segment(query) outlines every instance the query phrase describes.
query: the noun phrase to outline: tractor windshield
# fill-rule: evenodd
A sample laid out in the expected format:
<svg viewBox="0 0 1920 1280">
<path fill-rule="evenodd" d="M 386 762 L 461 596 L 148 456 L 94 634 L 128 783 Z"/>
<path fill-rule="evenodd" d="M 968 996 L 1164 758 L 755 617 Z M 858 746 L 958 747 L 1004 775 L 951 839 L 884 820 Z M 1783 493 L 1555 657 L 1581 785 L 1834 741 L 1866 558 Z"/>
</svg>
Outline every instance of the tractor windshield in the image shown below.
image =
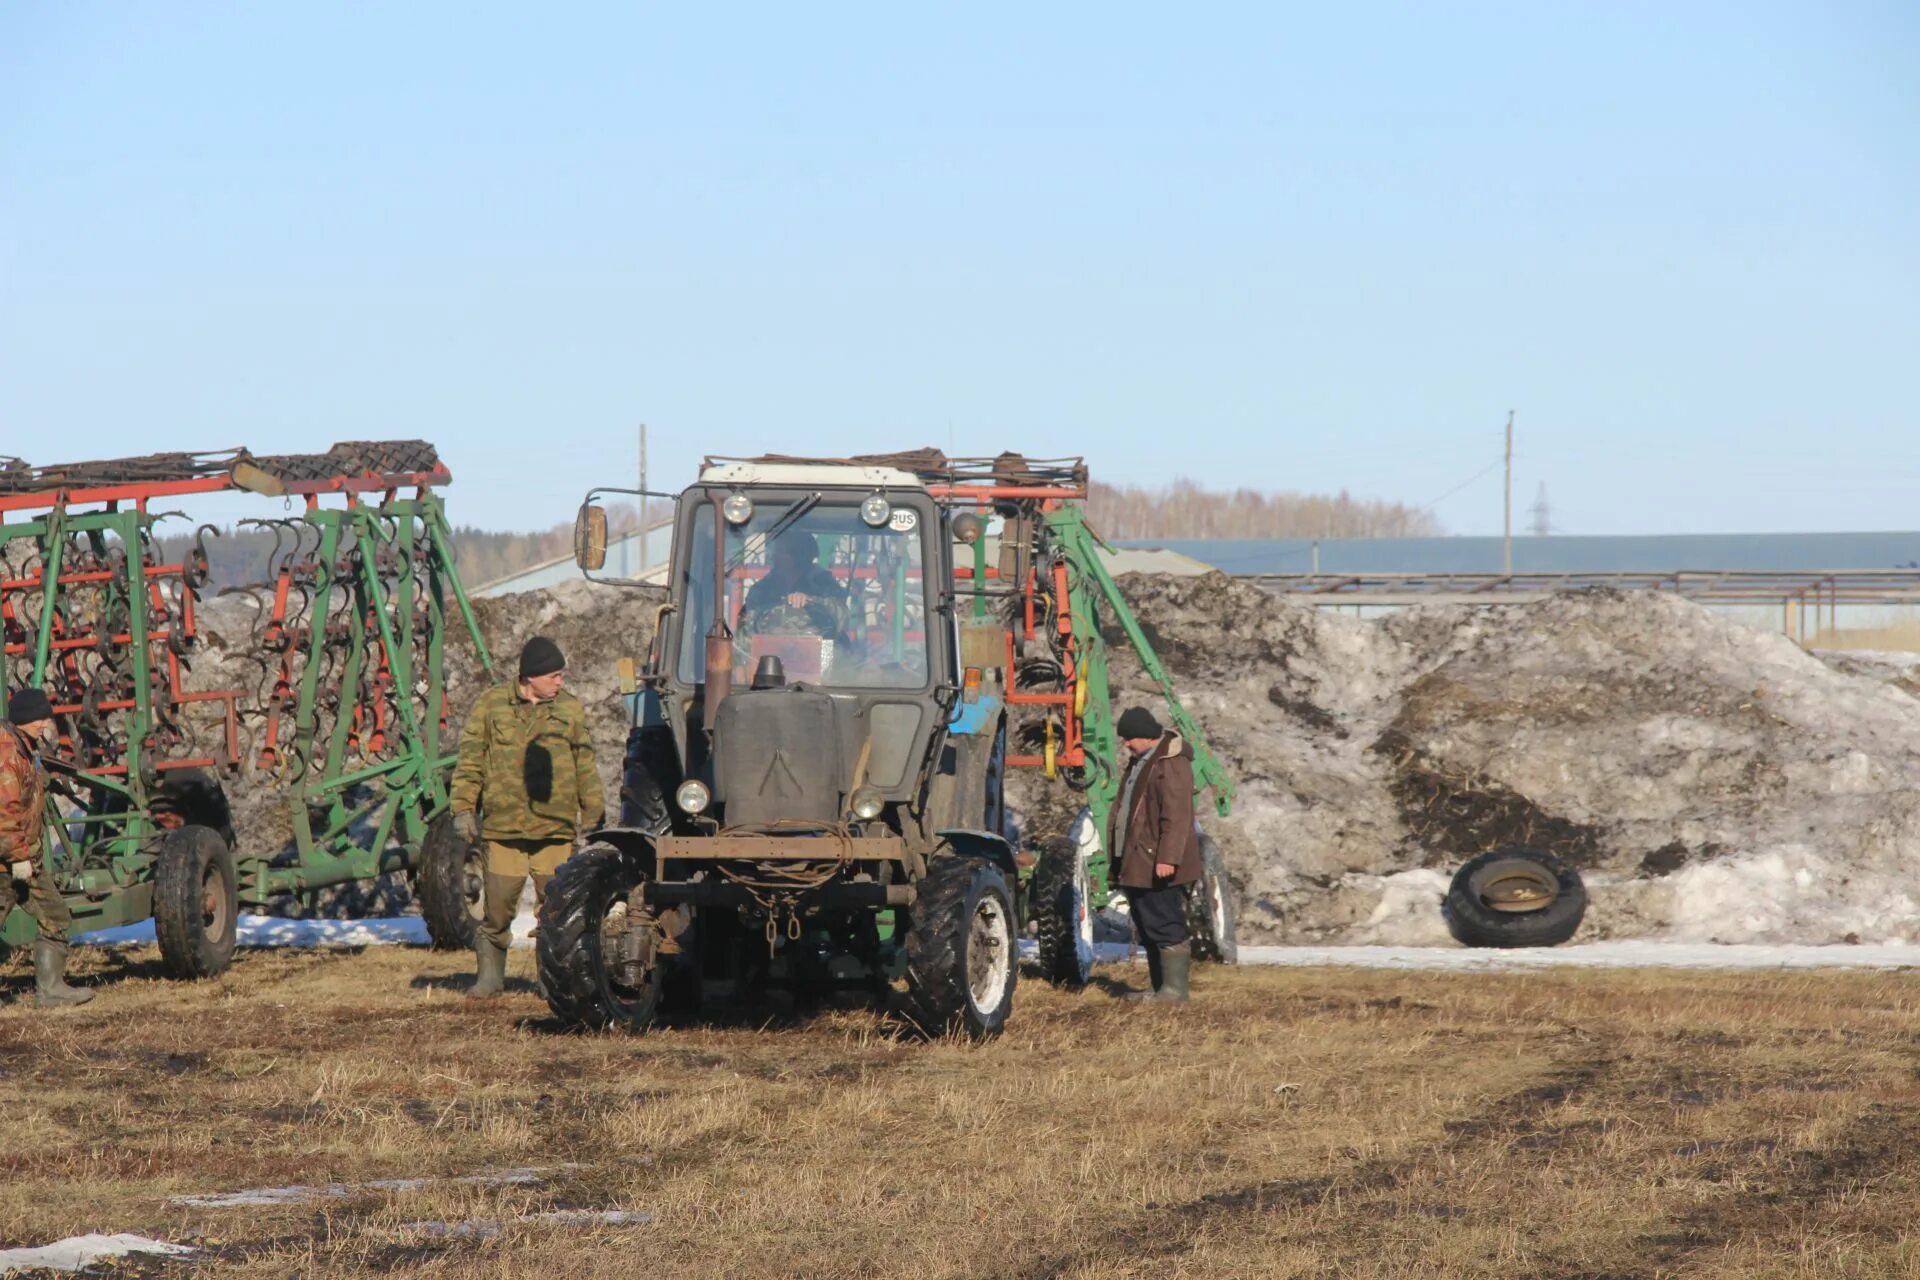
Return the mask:
<svg viewBox="0 0 1920 1280">
<path fill-rule="evenodd" d="M 734 682 L 744 689 L 766 656 L 778 658 L 787 682 L 827 687 L 901 689 L 925 687 L 929 677 L 923 523 L 917 510 L 898 506 L 877 529 L 864 522 L 858 503 L 867 495 L 756 494 L 751 517 L 727 527 L 725 616 L 734 636 Z M 682 569 L 677 593 L 683 602 L 677 678 L 690 684 L 705 680 L 705 639 L 714 618 L 714 521 L 710 502 L 697 505 L 690 522 L 691 552 Z"/>
</svg>

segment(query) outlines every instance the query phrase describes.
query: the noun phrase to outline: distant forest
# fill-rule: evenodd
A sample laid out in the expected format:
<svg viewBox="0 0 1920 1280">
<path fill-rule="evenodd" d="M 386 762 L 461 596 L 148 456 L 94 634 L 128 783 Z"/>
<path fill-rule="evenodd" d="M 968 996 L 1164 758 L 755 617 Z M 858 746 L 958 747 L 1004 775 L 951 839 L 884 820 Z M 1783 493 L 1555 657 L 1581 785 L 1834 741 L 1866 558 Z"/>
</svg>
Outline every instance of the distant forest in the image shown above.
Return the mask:
<svg viewBox="0 0 1920 1280">
<path fill-rule="evenodd" d="M 1184 478 L 1160 489 L 1092 483 L 1087 508 L 1088 521 L 1108 539 L 1184 538 L 1389 537 L 1434 536 L 1443 531 L 1431 513 L 1399 503 L 1354 498 L 1344 491 L 1335 496 L 1261 492 L 1245 488 L 1228 493 L 1207 490 Z"/>
<path fill-rule="evenodd" d="M 1163 489 L 1092 484 L 1087 516 L 1100 535 L 1112 539 L 1177 538 L 1386 537 L 1429 536 L 1442 532 L 1431 513 L 1399 504 L 1339 495 L 1273 494 L 1244 489 L 1232 492 L 1208 491 L 1189 481 L 1179 479 Z M 569 523 L 531 532 L 488 531 L 464 524 L 453 529 L 453 544 L 462 582 L 471 589 L 572 554 L 572 527 Z M 238 529 L 208 539 L 212 589 L 265 582 L 277 540 L 270 530 Z M 635 508 L 609 505 L 610 526 L 615 534 L 629 531 L 637 524 Z M 182 555 L 192 539 L 172 534 L 159 540 L 169 562 Z M 656 520 L 671 513 L 662 505 L 649 513 Z"/>
</svg>

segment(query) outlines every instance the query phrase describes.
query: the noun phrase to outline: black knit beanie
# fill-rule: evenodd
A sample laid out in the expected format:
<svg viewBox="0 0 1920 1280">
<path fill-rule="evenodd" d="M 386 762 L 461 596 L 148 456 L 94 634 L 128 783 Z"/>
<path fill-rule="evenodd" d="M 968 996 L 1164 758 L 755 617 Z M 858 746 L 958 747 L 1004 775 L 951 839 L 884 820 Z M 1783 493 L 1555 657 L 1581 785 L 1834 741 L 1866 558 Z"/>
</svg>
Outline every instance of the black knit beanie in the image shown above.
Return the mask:
<svg viewBox="0 0 1920 1280">
<path fill-rule="evenodd" d="M 1144 707 L 1134 706 L 1125 710 L 1119 718 L 1116 728 L 1122 740 L 1145 739 L 1158 739 L 1163 733 L 1162 727 L 1152 713 Z"/>
<path fill-rule="evenodd" d="M 558 644 L 543 636 L 534 636 L 527 642 L 522 651 L 519 664 L 519 678 L 526 679 L 547 675 L 563 670 L 566 664 Z"/>
<path fill-rule="evenodd" d="M 9 695 L 7 719 L 15 725 L 24 725 L 51 718 L 53 714 L 51 703 L 45 692 L 37 688 L 24 688 Z"/>
</svg>

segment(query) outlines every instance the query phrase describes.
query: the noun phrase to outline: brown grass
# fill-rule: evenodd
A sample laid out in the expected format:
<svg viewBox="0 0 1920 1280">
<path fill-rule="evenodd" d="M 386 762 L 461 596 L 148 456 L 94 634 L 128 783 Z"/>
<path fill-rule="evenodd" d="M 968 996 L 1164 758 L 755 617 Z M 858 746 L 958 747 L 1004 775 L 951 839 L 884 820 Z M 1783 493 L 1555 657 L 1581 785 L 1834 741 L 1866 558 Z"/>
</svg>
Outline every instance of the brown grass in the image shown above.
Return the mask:
<svg viewBox="0 0 1920 1280">
<path fill-rule="evenodd" d="M 1188 1010 L 1133 1010 L 1113 998 L 1121 968 L 1078 996 L 1023 982 L 1011 1031 L 992 1045 L 913 1043 L 869 1011 L 837 1011 L 806 1021 L 675 1029 L 644 1037 L 555 1035 L 530 990 L 480 1005 L 462 998 L 462 958 L 382 948 L 362 953 L 246 953 L 222 980 L 189 986 L 157 979 L 152 952 L 84 952 L 78 968 L 102 993 L 88 1009 L 44 1016 L 22 1002 L 0 1010 L 0 1084 L 7 1141 L 0 1162 L 0 1245 L 37 1244 L 86 1231 L 134 1231 L 202 1246 L 197 1261 L 132 1263 L 135 1274 L 535 1276 L 1220 1276 L 1405 1277 L 1910 1276 L 1920 1272 L 1920 1076 L 1915 979 L 1905 974 L 1407 974 L 1325 970 L 1204 970 Z M 550 1169 L 538 1186 L 447 1183 L 266 1209 L 185 1209 L 169 1196 L 281 1184 L 458 1175 L 531 1165 Z M 630 1208 L 656 1215 L 646 1227 L 567 1226 L 513 1221 L 551 1207 Z M 408 1222 L 475 1218 L 507 1224 L 497 1240 L 435 1240 L 403 1229 Z M 23 994 L 18 960 L 0 982 Z"/>
</svg>

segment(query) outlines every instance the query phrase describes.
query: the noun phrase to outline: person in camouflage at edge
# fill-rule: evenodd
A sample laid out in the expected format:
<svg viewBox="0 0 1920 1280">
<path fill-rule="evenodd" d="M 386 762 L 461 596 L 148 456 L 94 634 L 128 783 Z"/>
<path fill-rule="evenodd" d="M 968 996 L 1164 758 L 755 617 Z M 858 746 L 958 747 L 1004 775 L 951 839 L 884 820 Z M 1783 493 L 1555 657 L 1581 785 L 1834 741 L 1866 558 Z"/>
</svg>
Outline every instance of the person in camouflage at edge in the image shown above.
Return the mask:
<svg viewBox="0 0 1920 1280">
<path fill-rule="evenodd" d="M 532 877 L 537 907 L 553 874 L 571 852 L 576 835 L 603 823 L 605 804 L 583 704 L 562 688 L 565 660 L 557 644 L 537 635 L 522 648 L 517 684 L 491 687 L 477 699 L 463 726 L 449 804 L 456 829 L 467 841 L 485 841 L 484 916 L 476 935 L 478 975 L 470 995 L 489 996 L 503 992 L 511 924 L 527 877 Z"/>
<path fill-rule="evenodd" d="M 817 539 L 805 533 L 788 532 L 772 545 L 768 574 L 750 588 L 742 607 L 735 642 L 735 666 L 745 674 L 751 675 L 751 643 L 753 636 L 816 636 L 838 644 L 846 643 L 850 612 L 846 591 L 830 571 L 819 563 Z"/>
<path fill-rule="evenodd" d="M 43 855 L 46 777 L 39 760 L 40 748 L 56 740 L 51 702 L 42 690 L 30 688 L 15 692 L 9 699 L 7 720 L 0 723 L 0 865 L 11 871 L 10 881 L 24 881 L 28 891 L 23 905 L 39 926 L 34 951 L 36 1005 L 61 1006 L 82 1004 L 94 998 L 92 990 L 70 987 L 64 980 L 71 916 L 53 878 L 51 865 Z"/>
</svg>

